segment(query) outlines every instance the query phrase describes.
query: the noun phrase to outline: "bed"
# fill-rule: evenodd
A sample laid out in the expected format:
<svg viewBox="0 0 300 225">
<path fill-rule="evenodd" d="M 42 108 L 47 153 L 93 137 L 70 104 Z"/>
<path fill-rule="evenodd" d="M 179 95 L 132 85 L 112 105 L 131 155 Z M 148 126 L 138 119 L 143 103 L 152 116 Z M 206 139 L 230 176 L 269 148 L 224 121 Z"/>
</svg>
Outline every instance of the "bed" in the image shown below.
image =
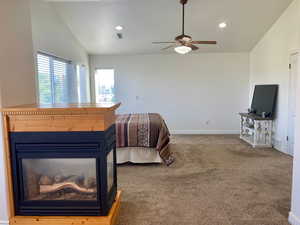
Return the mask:
<svg viewBox="0 0 300 225">
<path fill-rule="evenodd" d="M 125 114 L 117 115 L 116 124 L 116 131 L 117 153 L 117 163 L 120 164 L 128 162 L 135 163 L 164 163 L 168 165 L 172 164 L 174 162 L 174 158 L 169 149 L 170 134 L 165 122 L 159 114 L 155 113 L 144 113 L 140 114 Z"/>
</svg>

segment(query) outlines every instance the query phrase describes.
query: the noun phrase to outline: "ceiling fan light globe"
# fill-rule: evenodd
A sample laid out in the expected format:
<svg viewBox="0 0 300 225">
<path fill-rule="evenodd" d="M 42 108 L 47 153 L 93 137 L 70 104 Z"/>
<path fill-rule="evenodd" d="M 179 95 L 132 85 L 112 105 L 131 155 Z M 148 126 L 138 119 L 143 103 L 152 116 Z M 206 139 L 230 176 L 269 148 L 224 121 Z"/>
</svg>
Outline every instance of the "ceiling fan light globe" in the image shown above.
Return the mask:
<svg viewBox="0 0 300 225">
<path fill-rule="evenodd" d="M 186 54 L 190 52 L 191 50 L 192 52 L 192 48 L 191 48 L 187 46 L 178 46 L 174 48 L 175 52 L 179 53 L 180 54 Z"/>
</svg>

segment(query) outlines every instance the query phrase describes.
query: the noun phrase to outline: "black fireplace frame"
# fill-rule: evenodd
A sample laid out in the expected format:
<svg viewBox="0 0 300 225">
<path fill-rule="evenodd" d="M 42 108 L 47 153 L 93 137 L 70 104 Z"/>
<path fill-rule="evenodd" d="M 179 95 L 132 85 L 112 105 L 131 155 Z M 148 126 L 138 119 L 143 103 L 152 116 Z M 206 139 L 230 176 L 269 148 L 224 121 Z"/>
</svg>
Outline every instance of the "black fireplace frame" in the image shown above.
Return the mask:
<svg viewBox="0 0 300 225">
<path fill-rule="evenodd" d="M 105 131 L 89 132 L 9 132 L 10 144 L 11 160 L 13 180 L 14 202 L 15 214 L 25 216 L 104 216 L 108 215 L 110 209 L 115 199 L 117 191 L 117 176 L 116 155 L 115 124 Z M 41 200 L 25 200 L 24 186 L 22 164 L 22 159 L 29 159 L 40 158 L 91 158 L 96 159 L 97 195 L 97 201 L 59 200 L 53 200 L 49 201 Z M 114 178 L 111 190 L 107 190 L 107 156 L 113 150 L 113 168 Z"/>
</svg>

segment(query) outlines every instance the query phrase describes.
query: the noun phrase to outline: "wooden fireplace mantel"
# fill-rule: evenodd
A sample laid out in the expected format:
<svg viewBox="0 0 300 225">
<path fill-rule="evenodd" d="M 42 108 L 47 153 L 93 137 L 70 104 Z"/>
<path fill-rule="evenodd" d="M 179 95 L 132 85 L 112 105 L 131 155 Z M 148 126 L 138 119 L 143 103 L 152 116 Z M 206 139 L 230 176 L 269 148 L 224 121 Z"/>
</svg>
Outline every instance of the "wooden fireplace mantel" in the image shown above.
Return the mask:
<svg viewBox="0 0 300 225">
<path fill-rule="evenodd" d="M 4 132 L 5 154 L 6 167 L 8 187 L 9 214 L 10 220 L 10 225 L 58 225 L 62 224 L 69 225 L 112 225 L 116 223 L 116 219 L 119 213 L 121 193 L 119 190 L 115 201 L 110 211 L 108 216 L 99 217 L 95 216 L 19 216 L 15 214 L 14 204 L 11 161 L 9 137 L 9 132 L 61 132 L 94 131 L 105 131 L 115 123 L 115 111 L 120 105 L 120 103 L 104 103 L 102 104 L 70 104 L 40 105 L 35 104 L 27 105 L 23 105 L 1 109 L 3 120 Z"/>
<path fill-rule="evenodd" d="M 35 132 L 68 131 L 103 131 L 110 127 L 115 122 L 115 111 L 120 105 L 120 103 L 103 103 L 99 104 L 66 104 L 44 105 L 38 105 L 34 104 L 30 105 L 24 105 L 2 109 L 2 113 L 7 120 L 7 128 L 9 132 Z"/>
</svg>

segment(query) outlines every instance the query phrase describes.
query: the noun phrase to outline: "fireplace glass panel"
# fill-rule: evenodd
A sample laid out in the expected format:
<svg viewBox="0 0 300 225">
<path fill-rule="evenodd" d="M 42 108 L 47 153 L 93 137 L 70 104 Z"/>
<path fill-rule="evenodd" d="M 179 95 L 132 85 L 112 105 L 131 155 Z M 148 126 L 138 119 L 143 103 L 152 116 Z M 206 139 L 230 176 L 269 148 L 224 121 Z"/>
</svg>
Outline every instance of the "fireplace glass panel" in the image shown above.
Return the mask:
<svg viewBox="0 0 300 225">
<path fill-rule="evenodd" d="M 113 185 L 114 181 L 114 152 L 112 149 L 109 154 L 107 156 L 107 191 L 109 192 L 111 189 Z"/>
<path fill-rule="evenodd" d="M 66 201 L 64 200 L 79 201 L 97 201 L 97 190 L 96 167 L 96 158 L 48 158 L 46 159 L 22 159 L 24 198 L 31 201 L 38 200 L 46 201 L 57 200 Z"/>
</svg>

